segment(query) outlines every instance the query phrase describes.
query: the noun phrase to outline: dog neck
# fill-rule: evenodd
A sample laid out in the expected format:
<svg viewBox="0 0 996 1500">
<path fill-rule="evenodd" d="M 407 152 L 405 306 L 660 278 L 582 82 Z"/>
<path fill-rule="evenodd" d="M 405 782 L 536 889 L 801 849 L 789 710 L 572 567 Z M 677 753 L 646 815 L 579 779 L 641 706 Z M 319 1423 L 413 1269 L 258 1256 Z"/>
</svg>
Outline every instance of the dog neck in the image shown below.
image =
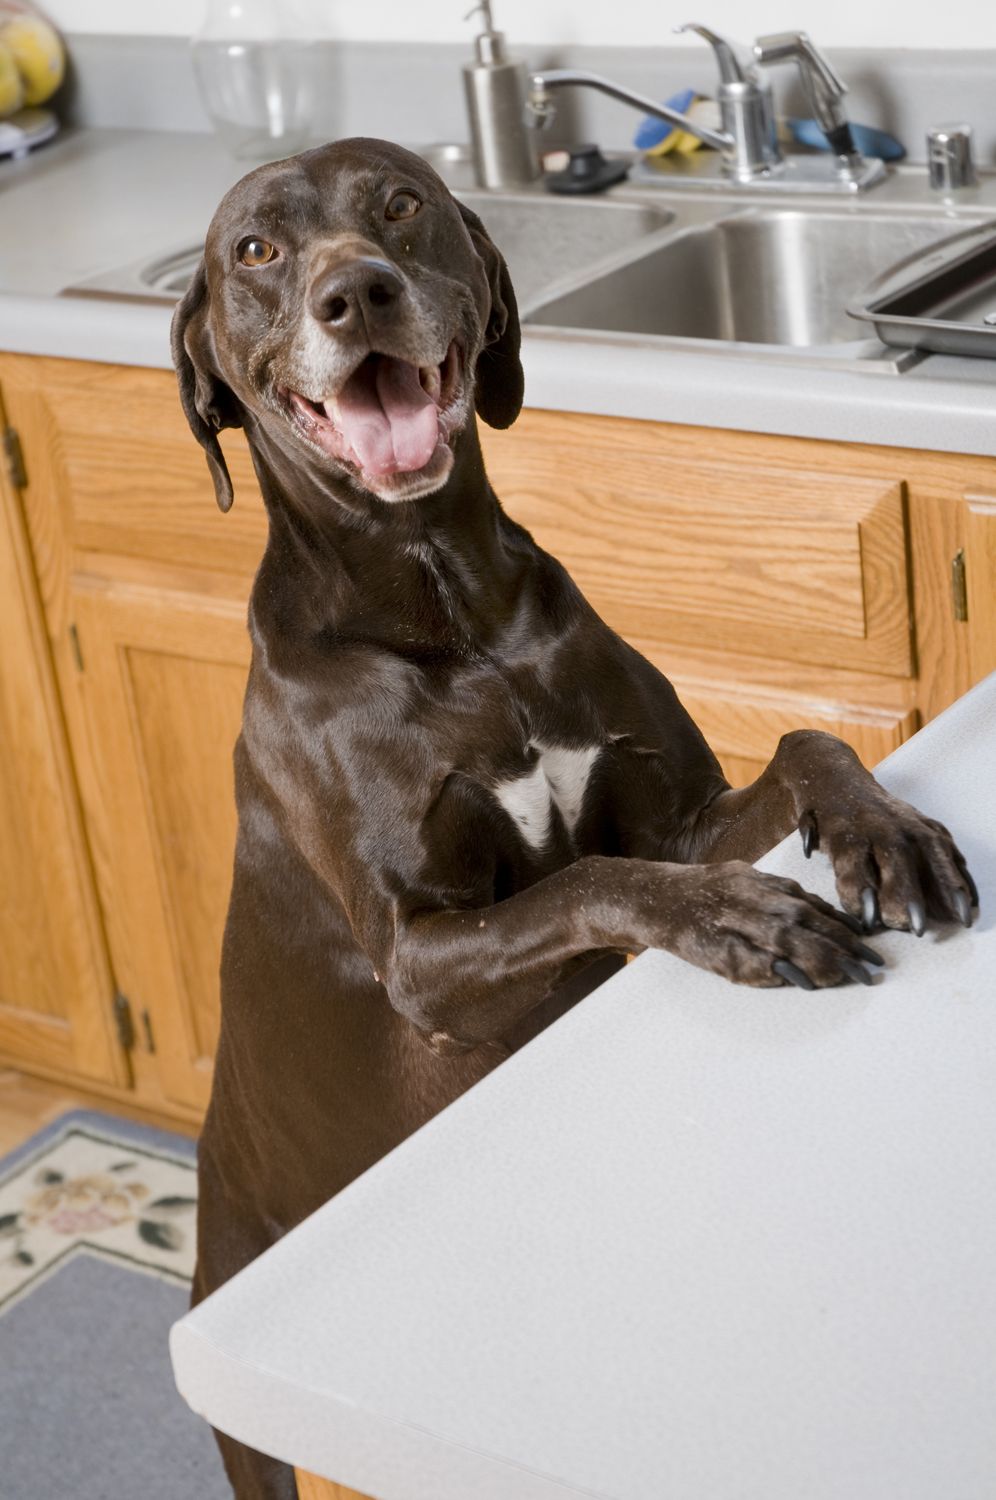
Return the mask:
<svg viewBox="0 0 996 1500">
<path fill-rule="evenodd" d="M 282 631 L 298 641 L 363 639 L 414 655 L 443 650 L 490 650 L 520 614 L 527 556 L 487 480 L 475 419 L 471 418 L 454 442 L 454 466 L 442 489 L 422 498 L 388 503 L 328 474 L 318 463 L 288 452 L 258 421 L 247 427 L 247 438 L 269 518 L 269 538 L 253 592 L 253 614 L 280 614 Z"/>
</svg>

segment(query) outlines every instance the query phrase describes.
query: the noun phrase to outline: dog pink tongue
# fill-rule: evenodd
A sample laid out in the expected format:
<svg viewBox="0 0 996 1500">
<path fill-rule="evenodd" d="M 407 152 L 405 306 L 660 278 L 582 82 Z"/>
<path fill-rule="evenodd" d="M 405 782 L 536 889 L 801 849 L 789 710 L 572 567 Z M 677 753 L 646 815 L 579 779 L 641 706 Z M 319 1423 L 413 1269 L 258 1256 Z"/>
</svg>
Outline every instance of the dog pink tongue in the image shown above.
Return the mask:
<svg viewBox="0 0 996 1500">
<path fill-rule="evenodd" d="M 337 402 L 336 423 L 363 470 L 374 475 L 416 471 L 424 467 L 433 455 L 438 441 L 438 413 L 434 402 L 421 386 L 416 366 L 391 357 L 379 355 L 365 361 L 340 391 Z"/>
</svg>

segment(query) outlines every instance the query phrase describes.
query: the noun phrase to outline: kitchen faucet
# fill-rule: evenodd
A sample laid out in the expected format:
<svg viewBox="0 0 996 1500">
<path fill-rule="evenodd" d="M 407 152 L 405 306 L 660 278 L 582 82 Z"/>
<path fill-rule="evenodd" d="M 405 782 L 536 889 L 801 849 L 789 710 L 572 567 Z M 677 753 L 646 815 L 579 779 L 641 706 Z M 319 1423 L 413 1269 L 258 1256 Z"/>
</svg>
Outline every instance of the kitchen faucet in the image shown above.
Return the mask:
<svg viewBox="0 0 996 1500">
<path fill-rule="evenodd" d="M 866 189 L 885 175 L 883 162 L 864 157 L 856 150 L 842 103 L 847 87 L 805 33 L 779 33 L 760 38 L 753 48 L 753 62 L 744 66 L 731 44 L 704 25 L 689 22 L 675 30 L 696 32 L 713 48 L 720 75 L 716 96 L 720 111 L 720 129 L 709 128 L 679 111 L 621 86 L 597 74 L 571 69 L 557 69 L 531 73 L 527 105 L 538 128 L 548 126 L 555 113 L 550 91 L 567 86 L 589 87 L 691 133 L 720 153 L 721 175 L 688 170 L 671 174 L 658 166 L 643 163 L 636 174 L 642 179 L 679 187 L 734 185 L 797 192 L 851 192 Z M 812 109 L 831 146 L 831 154 L 784 157 L 778 143 L 770 86 L 759 66 L 789 60 L 797 62 Z"/>
<path fill-rule="evenodd" d="M 847 87 L 826 59 L 813 44 L 805 32 L 771 34 L 758 38 L 752 51 L 758 63 L 767 64 L 783 61 L 796 61 L 803 85 L 817 122 L 837 156 L 850 161 L 860 160 L 842 104 Z"/>
</svg>

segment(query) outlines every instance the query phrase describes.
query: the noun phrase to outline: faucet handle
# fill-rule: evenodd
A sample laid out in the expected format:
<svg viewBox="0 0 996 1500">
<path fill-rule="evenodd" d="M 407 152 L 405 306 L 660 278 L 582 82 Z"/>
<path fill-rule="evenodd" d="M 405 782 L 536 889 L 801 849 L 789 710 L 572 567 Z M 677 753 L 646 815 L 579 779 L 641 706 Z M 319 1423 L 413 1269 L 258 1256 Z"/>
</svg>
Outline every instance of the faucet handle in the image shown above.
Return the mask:
<svg viewBox="0 0 996 1500">
<path fill-rule="evenodd" d="M 796 60 L 804 74 L 817 78 L 829 95 L 842 99 L 847 90 L 847 86 L 805 32 L 785 32 L 766 35 L 757 39 L 753 50 L 755 58 L 762 64 L 790 60 Z"/>
<path fill-rule="evenodd" d="M 699 23 L 685 23 L 674 28 L 675 33 L 694 32 L 704 39 L 713 49 L 720 72 L 721 80 L 725 83 L 741 83 L 746 81 L 743 69 L 731 44 L 707 27 Z"/>
</svg>

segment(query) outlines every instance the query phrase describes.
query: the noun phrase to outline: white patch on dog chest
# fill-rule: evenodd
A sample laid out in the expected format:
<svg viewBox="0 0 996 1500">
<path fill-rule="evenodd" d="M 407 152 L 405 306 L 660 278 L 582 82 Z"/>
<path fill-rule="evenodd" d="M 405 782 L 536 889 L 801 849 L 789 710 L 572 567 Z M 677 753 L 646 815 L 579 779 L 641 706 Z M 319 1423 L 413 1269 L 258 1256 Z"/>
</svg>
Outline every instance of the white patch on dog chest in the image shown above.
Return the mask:
<svg viewBox="0 0 996 1500">
<path fill-rule="evenodd" d="M 580 815 L 591 769 L 601 749 L 595 746 L 577 749 L 538 744 L 531 746 L 539 752 L 539 758 L 526 774 L 498 785 L 494 790 L 496 798 L 515 822 L 526 842 L 535 849 L 541 848 L 549 838 L 552 810 L 555 805 L 572 836 Z"/>
</svg>

